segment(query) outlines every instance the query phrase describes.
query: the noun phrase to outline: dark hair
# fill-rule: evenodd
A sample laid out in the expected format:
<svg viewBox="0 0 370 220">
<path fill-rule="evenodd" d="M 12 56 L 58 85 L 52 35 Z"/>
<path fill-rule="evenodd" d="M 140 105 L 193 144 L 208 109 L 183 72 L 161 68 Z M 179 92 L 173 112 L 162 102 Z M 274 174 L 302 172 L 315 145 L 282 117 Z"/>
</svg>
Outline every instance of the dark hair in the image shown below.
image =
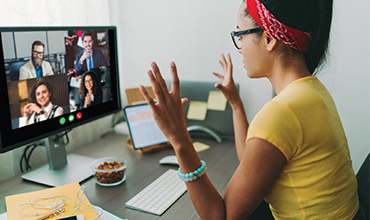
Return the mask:
<svg viewBox="0 0 370 220">
<path fill-rule="evenodd" d="M 94 95 L 101 94 L 102 94 L 102 90 L 97 74 L 93 71 L 91 70 L 86 72 L 82 75 L 81 80 L 79 91 L 80 96 L 82 99 L 86 96 L 87 90 L 85 86 L 85 79 L 88 74 L 92 79 L 93 81 L 93 89 L 92 87 L 93 93 Z"/>
<path fill-rule="evenodd" d="M 307 67 L 311 74 L 315 74 L 315 70 L 324 63 L 326 59 L 326 55 L 329 42 L 330 30 L 331 29 L 332 13 L 333 0 L 317 0 L 317 13 L 316 13 L 318 20 L 318 24 L 317 28 L 313 32 L 313 37 L 311 41 L 310 46 L 308 51 L 304 53 L 304 56 L 306 61 Z"/>
<path fill-rule="evenodd" d="M 307 25 L 308 21 L 310 24 L 311 28 L 310 32 L 313 32 L 313 36 L 310 43 L 309 49 L 304 55 L 307 67 L 310 73 L 314 75 L 316 69 L 323 64 L 326 58 L 331 26 L 332 16 L 332 10 L 333 0 L 310 0 L 311 7 L 310 8 L 310 12 L 304 15 L 310 14 L 310 18 L 305 17 L 307 23 L 305 24 L 301 24 L 303 31 L 308 31 L 303 29 L 307 29 Z M 293 10 L 295 6 L 287 6 L 275 14 L 270 11 L 273 14 L 278 17 L 278 19 L 282 21 L 289 26 L 287 19 L 296 26 L 297 24 L 297 20 L 292 18 L 292 13 L 285 11 L 288 7 L 288 10 Z M 274 1 L 262 0 L 268 4 L 276 4 L 272 6 L 273 10 L 278 10 L 276 6 L 280 3 L 278 1 Z M 252 19 L 256 26 L 259 26 L 254 20 L 248 13 L 247 8 L 244 11 L 244 16 L 249 17 Z M 293 4 L 289 0 L 287 4 Z M 299 16 L 299 13 L 295 13 L 295 15 Z M 292 48 L 291 48 L 295 52 L 299 52 Z M 299 30 L 301 28 L 293 27 Z M 315 20 L 310 22 L 310 20 Z"/>
<path fill-rule="evenodd" d="M 35 45 L 39 46 L 43 46 L 44 49 L 45 47 L 45 46 L 43 42 L 37 40 L 32 43 L 32 47 L 31 50 L 33 50 Z"/>
<path fill-rule="evenodd" d="M 45 85 L 50 94 L 50 98 L 49 98 L 51 102 L 54 102 L 53 92 L 53 88 L 52 88 L 51 84 L 47 83 L 49 82 L 44 81 L 40 81 L 36 83 L 32 88 L 30 96 L 31 100 L 29 100 L 33 103 L 35 103 L 40 107 L 41 107 L 37 102 L 36 96 L 35 92 L 36 94 L 36 89 L 42 85 Z"/>
<path fill-rule="evenodd" d="M 93 36 L 91 32 L 89 31 L 84 31 L 82 35 L 82 38 L 80 39 L 84 40 L 84 37 L 87 36 L 91 36 L 92 40 L 93 38 Z"/>
</svg>

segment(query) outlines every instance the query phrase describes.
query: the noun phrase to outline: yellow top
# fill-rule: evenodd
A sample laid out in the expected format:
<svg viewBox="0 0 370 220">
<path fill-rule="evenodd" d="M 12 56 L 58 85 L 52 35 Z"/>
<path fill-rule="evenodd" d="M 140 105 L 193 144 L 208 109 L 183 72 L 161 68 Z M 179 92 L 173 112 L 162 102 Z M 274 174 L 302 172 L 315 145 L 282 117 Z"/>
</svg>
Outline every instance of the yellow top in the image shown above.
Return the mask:
<svg viewBox="0 0 370 220">
<path fill-rule="evenodd" d="M 248 130 L 247 140 L 254 138 L 261 138 L 276 146 L 286 157 L 287 163 L 272 189 L 265 199 L 270 205 L 271 211 L 276 219 L 353 219 L 359 207 L 357 191 L 357 180 L 352 165 L 346 137 L 333 99 L 323 84 L 314 76 L 309 76 L 295 81 L 289 85 L 278 95 L 264 106 L 252 121 Z"/>
</svg>

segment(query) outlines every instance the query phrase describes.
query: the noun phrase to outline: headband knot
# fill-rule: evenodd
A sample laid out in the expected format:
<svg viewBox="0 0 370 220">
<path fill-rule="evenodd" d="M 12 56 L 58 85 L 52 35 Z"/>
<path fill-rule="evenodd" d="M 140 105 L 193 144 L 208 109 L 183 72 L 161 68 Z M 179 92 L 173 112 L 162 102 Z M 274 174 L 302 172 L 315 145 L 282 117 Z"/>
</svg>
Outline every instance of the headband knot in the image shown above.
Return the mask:
<svg viewBox="0 0 370 220">
<path fill-rule="evenodd" d="M 300 52 L 304 52 L 308 51 L 310 43 L 312 36 L 312 32 L 305 32 L 288 26 L 281 22 L 258 0 L 246 0 L 248 12 L 261 28 L 269 35 L 274 38 L 282 41 L 286 44 L 295 49 L 299 50 Z"/>
</svg>

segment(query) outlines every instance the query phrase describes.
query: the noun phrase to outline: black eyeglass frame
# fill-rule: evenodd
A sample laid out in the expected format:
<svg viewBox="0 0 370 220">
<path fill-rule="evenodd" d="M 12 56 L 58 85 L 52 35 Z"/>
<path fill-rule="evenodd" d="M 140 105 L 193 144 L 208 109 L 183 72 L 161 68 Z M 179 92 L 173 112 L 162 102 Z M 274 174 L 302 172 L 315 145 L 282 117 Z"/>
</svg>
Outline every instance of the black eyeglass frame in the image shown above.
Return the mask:
<svg viewBox="0 0 370 220">
<path fill-rule="evenodd" d="M 231 35 L 232 40 L 234 44 L 234 45 L 238 50 L 241 49 L 240 46 L 239 48 L 236 42 L 235 43 L 235 38 L 233 37 L 237 37 L 242 35 L 247 34 L 255 33 L 263 31 L 263 29 L 259 27 L 258 28 L 254 28 L 245 30 L 237 31 L 233 31 L 230 33 Z"/>
</svg>

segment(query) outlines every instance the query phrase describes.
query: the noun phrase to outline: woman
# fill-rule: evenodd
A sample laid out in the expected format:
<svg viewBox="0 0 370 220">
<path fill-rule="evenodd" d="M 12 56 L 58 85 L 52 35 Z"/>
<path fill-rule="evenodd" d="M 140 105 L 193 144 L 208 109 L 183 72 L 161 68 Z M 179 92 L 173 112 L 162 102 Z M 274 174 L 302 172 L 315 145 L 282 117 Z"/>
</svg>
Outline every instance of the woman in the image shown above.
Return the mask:
<svg viewBox="0 0 370 220">
<path fill-rule="evenodd" d="M 100 83 L 97 76 L 95 72 L 91 71 L 86 71 L 82 76 L 82 78 L 79 91 L 82 102 L 81 104 L 82 108 L 85 108 L 102 103 L 102 91 Z"/>
<path fill-rule="evenodd" d="M 156 64 L 152 63 L 152 69 L 148 72 L 157 100 L 156 104 L 142 85 L 140 89 L 152 109 L 155 120 L 174 148 L 180 165 L 179 176 L 186 181 L 188 192 L 197 211 L 202 219 L 247 219 L 263 199 L 268 202 L 275 219 L 353 219 L 359 209 L 356 178 L 352 168 L 347 141 L 333 100 L 324 86 L 313 74 L 323 60 L 327 48 L 330 30 L 332 13 L 332 0 L 291 1 L 277 0 L 246 0 L 241 6 L 237 15 L 238 31 L 232 33 L 233 40 L 242 58 L 247 74 L 251 78 L 267 77 L 278 95 L 265 105 L 249 125 L 232 76 L 232 64 L 230 55 L 221 59 L 224 75 L 214 73 L 222 82 L 215 85 L 225 95 L 233 109 L 236 148 L 240 163 L 229 183 L 223 199 L 205 174 L 205 163 L 199 159 L 186 128 L 183 106 L 187 100 L 180 97 L 179 81 L 175 64 L 171 62 L 172 88 L 169 92 Z"/>
<path fill-rule="evenodd" d="M 51 85 L 47 82 L 43 81 L 40 81 L 34 85 L 30 94 L 31 102 L 24 107 L 24 112 L 23 117 L 20 121 L 21 126 L 27 125 L 39 122 L 55 117 L 59 116 L 63 114 L 63 108 L 57 105 L 53 104 L 53 89 Z"/>
</svg>

